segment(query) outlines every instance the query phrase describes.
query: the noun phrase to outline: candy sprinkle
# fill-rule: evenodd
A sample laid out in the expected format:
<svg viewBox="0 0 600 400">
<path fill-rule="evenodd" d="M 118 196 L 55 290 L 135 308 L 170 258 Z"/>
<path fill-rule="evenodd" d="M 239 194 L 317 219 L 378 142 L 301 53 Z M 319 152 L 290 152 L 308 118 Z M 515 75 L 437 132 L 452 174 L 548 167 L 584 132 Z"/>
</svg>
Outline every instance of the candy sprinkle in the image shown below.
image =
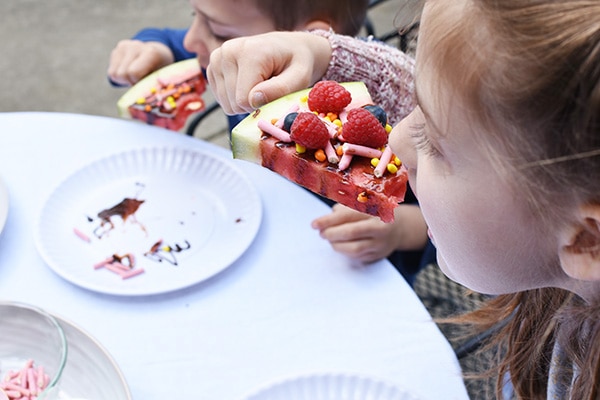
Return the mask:
<svg viewBox="0 0 600 400">
<path fill-rule="evenodd" d="M 319 162 L 323 162 L 327 160 L 327 157 L 324 150 L 322 149 L 317 149 L 319 150 L 315 151 L 315 157 Z"/>
<path fill-rule="evenodd" d="M 74 234 L 80 238 L 82 240 L 89 243 L 91 242 L 91 239 L 84 233 L 80 230 L 76 228 L 73 228 L 73 230 Z"/>
<path fill-rule="evenodd" d="M 392 174 L 396 174 L 398 171 L 398 167 L 393 163 L 389 163 L 387 166 L 387 170 Z"/>
<path fill-rule="evenodd" d="M 357 201 L 361 203 L 366 203 L 368 201 L 368 197 L 366 193 L 367 192 L 361 192 L 357 197 Z"/>
<path fill-rule="evenodd" d="M 302 154 L 306 152 L 306 147 L 303 146 L 297 143 L 295 147 L 298 154 Z"/>
</svg>

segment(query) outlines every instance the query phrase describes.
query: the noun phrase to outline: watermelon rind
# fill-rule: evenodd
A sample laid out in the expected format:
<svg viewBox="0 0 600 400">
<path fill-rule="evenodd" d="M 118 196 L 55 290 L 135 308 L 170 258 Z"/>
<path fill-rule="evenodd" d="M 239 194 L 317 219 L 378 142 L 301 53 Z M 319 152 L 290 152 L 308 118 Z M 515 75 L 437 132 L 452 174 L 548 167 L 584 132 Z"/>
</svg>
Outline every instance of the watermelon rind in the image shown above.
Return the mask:
<svg viewBox="0 0 600 400">
<path fill-rule="evenodd" d="M 249 161 L 254 163 L 261 164 L 262 162 L 259 144 L 263 134 L 256 124 L 260 118 L 269 121 L 283 117 L 292 106 L 300 103 L 302 98 L 306 98 L 311 88 L 308 88 L 286 95 L 263 106 L 258 109 L 245 118 L 233 128 L 231 144 L 234 158 Z M 346 107 L 350 109 L 368 104 L 372 104 L 372 100 L 367 88 L 363 82 L 345 82 L 340 84 L 346 88 L 352 95 L 352 102 Z"/>
<path fill-rule="evenodd" d="M 149 94 L 153 87 L 156 87 L 159 78 L 165 79 L 176 76 L 191 73 L 196 70 L 200 73 L 200 67 L 197 58 L 193 58 L 174 63 L 166 66 L 146 76 L 134 85 L 123 94 L 117 102 L 118 115 L 123 118 L 132 118 L 128 108 L 140 98 L 146 96 Z"/>
</svg>

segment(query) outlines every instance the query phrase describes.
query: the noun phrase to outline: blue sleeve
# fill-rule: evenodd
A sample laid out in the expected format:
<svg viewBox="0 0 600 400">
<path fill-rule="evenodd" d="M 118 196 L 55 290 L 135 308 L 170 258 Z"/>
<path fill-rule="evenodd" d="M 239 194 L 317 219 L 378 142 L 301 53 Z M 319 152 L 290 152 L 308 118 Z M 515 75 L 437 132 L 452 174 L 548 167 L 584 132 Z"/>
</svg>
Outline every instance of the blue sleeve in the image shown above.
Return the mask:
<svg viewBox="0 0 600 400">
<path fill-rule="evenodd" d="M 156 28 L 145 28 L 137 33 L 132 39 L 139 40 L 145 42 L 153 41 L 162 43 L 171 49 L 174 56 L 175 62 L 196 57 L 194 53 L 188 52 L 183 45 L 184 38 L 187 32 L 187 29 L 178 29 L 166 28 L 162 29 Z"/>
<path fill-rule="evenodd" d="M 231 140 L 231 132 L 235 126 L 245 118 L 248 114 L 238 114 L 236 115 L 228 115 L 227 117 L 229 128 L 229 132 L 230 138 Z"/>
</svg>

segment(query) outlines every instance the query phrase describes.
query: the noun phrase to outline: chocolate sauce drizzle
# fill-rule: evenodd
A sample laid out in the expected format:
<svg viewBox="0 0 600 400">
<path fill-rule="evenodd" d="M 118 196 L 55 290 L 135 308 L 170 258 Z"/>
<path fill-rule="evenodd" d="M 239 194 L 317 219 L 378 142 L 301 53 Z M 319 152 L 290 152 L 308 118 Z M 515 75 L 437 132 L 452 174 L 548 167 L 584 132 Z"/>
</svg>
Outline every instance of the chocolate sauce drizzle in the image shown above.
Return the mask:
<svg viewBox="0 0 600 400">
<path fill-rule="evenodd" d="M 100 221 L 99 225 L 93 230 L 94 235 L 100 240 L 116 227 L 112 219 L 115 217 L 120 217 L 124 223 L 128 220 L 140 226 L 143 231 L 147 234 L 146 227 L 136 219 L 136 213 L 145 201 L 136 198 L 140 191 L 144 189 L 145 185 L 143 183 L 135 182 L 139 189 L 138 194 L 132 198 L 127 197 L 117 204 L 98 213 L 97 217 Z M 176 254 L 192 248 L 190 242 L 186 239 L 183 244 L 176 243 L 173 245 L 165 243 L 162 238 L 151 246 L 150 250 L 144 253 L 144 256 L 153 261 L 161 263 L 164 261 L 172 265 L 178 266 L 178 262 Z M 133 266 L 133 258 L 119 257 L 113 254 L 113 259 L 118 262 L 123 258 L 127 258 L 126 265 Z M 95 221 L 95 218 L 87 216 L 87 221 L 91 223 Z M 178 222 L 183 225 L 184 221 Z"/>
<path fill-rule="evenodd" d="M 115 228 L 114 224 L 111 219 L 113 216 L 120 216 L 124 223 L 129 217 L 136 224 L 138 224 L 145 233 L 147 228 L 136 219 L 135 214 L 139 208 L 146 200 L 140 200 L 133 198 L 126 198 L 111 208 L 100 211 L 97 216 L 100 220 L 100 225 L 92 231 L 96 237 L 100 239 L 110 231 Z"/>
<path fill-rule="evenodd" d="M 144 253 L 144 256 L 154 261 L 161 262 L 165 261 L 175 266 L 179 265 L 178 264 L 175 253 L 178 253 L 191 248 L 191 244 L 185 239 L 185 247 L 181 247 L 178 243 L 173 246 L 167 244 L 163 244 L 163 240 L 161 239 L 154 244 L 148 252 Z"/>
</svg>

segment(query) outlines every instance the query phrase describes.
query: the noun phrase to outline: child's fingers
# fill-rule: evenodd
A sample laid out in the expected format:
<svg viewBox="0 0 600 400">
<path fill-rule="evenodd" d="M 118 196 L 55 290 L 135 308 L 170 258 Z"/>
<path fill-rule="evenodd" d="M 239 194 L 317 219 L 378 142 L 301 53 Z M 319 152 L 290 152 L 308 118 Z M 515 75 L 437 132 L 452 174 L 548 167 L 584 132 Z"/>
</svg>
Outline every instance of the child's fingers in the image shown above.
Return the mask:
<svg viewBox="0 0 600 400">
<path fill-rule="evenodd" d="M 207 71 L 208 81 L 224 111 L 229 114 L 236 114 L 246 112 L 250 112 L 259 107 L 294 91 L 308 87 L 313 73 L 312 64 L 309 59 L 310 53 L 307 49 L 300 56 L 289 47 L 288 36 L 284 33 L 269 34 L 233 39 L 226 42 L 219 48 L 211 53 L 210 61 Z"/>
<path fill-rule="evenodd" d="M 229 115 L 238 114 L 251 111 L 249 104 L 243 104 L 243 100 L 238 100 L 236 93 L 245 91 L 245 95 L 239 97 L 247 100 L 247 94 L 252 86 L 245 82 L 239 75 L 238 61 L 235 55 L 238 52 L 229 49 L 234 45 L 232 43 L 226 42 L 221 48 L 216 50 L 211 54 L 210 61 L 206 72 L 209 85 L 216 99 L 225 113 Z M 249 79 L 245 76 L 244 79 Z"/>
<path fill-rule="evenodd" d="M 253 108 L 257 108 L 290 93 L 306 88 L 310 86 L 310 74 L 303 65 L 298 65 L 294 64 L 283 70 L 280 74 L 271 76 L 267 79 L 256 84 L 249 92 L 247 101 Z"/>
<path fill-rule="evenodd" d="M 358 221 L 371 218 L 369 215 L 358 212 L 340 204 L 336 204 L 332 209 L 332 212 L 314 220 L 311 225 L 314 229 L 323 230 L 335 226 Z"/>
</svg>

